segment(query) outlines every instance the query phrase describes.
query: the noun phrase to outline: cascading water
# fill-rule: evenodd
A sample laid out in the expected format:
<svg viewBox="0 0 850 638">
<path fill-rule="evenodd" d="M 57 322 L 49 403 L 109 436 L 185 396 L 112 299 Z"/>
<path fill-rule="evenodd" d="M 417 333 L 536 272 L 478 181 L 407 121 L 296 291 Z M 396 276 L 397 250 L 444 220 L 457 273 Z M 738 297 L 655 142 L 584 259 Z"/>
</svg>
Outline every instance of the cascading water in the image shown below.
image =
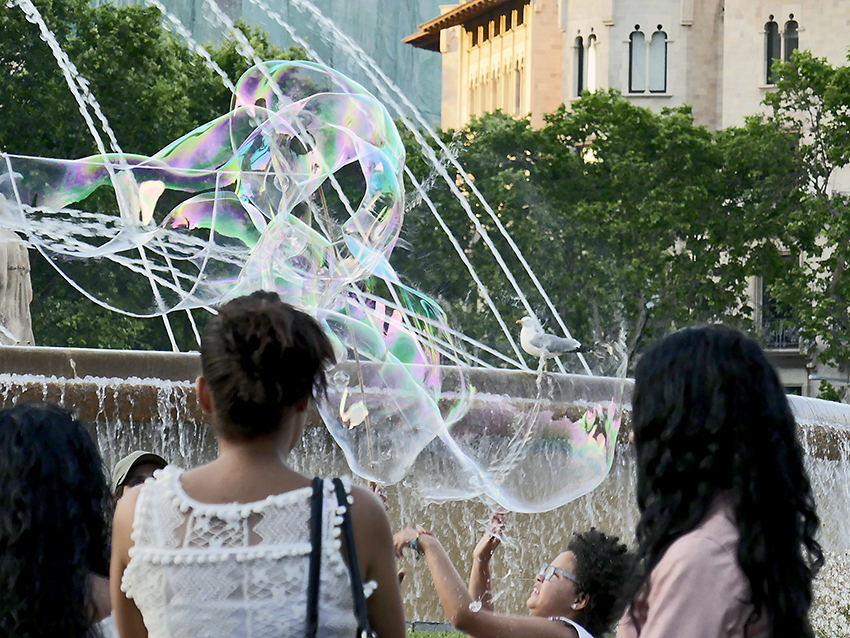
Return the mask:
<svg viewBox="0 0 850 638">
<path fill-rule="evenodd" d="M 519 371 L 496 371 L 484 360 L 469 355 L 463 343 L 495 351 L 452 330 L 438 304 L 403 284 L 389 263 L 403 216 L 403 149 L 389 114 L 368 91 L 332 70 L 308 63 L 259 63 L 231 88 L 236 96 L 234 110 L 147 158 L 117 151 L 75 161 L 4 155 L 0 175 L 0 222 L 54 260 L 61 273 L 64 258 L 105 258 L 150 283 L 153 312 L 132 308 L 115 309 L 136 316 L 167 316 L 169 312 L 211 308 L 220 300 L 258 288 L 272 288 L 317 316 L 334 339 L 341 365 L 331 373 L 330 399 L 319 406 L 326 428 L 311 428 L 291 462 L 307 474 L 353 471 L 388 484 L 395 526 L 421 523 L 437 532 L 452 530 L 451 554 L 463 565 L 494 503 L 518 513 L 503 552 L 497 597 L 500 607 L 521 610 L 532 566 L 558 552 L 573 531 L 596 525 L 630 538 L 635 522 L 631 461 L 625 443 L 616 448 L 622 420 L 627 417 L 629 384 L 626 380 L 531 374 L 503 318 L 496 316 L 515 352 L 494 354 Z M 151 447 L 178 464 L 194 465 L 210 458 L 216 449 L 192 400 L 189 372 L 171 376 L 146 370 L 136 376 L 160 380 L 116 380 L 95 370 L 83 371 L 84 352 L 36 369 L 6 365 L 2 397 L 7 404 L 23 397 L 46 399 L 77 406 L 94 424 L 107 464 L 135 447 Z M 835 566 L 849 548 L 848 408 L 795 399 L 824 526 L 823 541 Z M 380 94 L 429 152 L 430 148 L 396 99 L 406 100 L 352 42 L 351 54 L 371 76 Z M 441 618 L 435 599 L 421 596 L 427 576 L 419 569 L 408 577 L 407 607 L 410 618 Z M 100 185 L 112 185 L 120 216 L 69 209 Z M 456 162 L 445 146 L 443 160 L 430 151 L 435 172 L 455 186 L 443 163 Z M 162 210 L 160 198 L 165 190 L 191 194 L 171 210 Z M 534 314 L 518 282 L 489 242 L 527 313 Z M 541 287 L 487 203 L 483 203 L 536 286 Z M 64 68 L 72 91 L 86 86 L 73 68 Z M 18 0 L 28 17 L 46 29 L 29 0 Z M 244 37 L 239 44 L 246 59 L 258 61 Z M 467 262 L 473 280 L 487 301 L 486 287 Z M 466 210 L 487 243 L 486 231 L 467 205 Z M 847 601 L 847 592 L 833 587 L 824 593 Z M 310 1 L 300 0 L 295 4 L 319 17 Z M 210 1 L 211 15 L 233 28 Z M 84 117 L 94 100 L 79 98 Z M 327 31 L 344 42 L 344 35 L 331 23 Z M 406 172 L 426 202 L 428 193 Z M 365 283 L 378 281 L 383 295 Z M 29 367 L 38 356 L 26 352 Z"/>
</svg>

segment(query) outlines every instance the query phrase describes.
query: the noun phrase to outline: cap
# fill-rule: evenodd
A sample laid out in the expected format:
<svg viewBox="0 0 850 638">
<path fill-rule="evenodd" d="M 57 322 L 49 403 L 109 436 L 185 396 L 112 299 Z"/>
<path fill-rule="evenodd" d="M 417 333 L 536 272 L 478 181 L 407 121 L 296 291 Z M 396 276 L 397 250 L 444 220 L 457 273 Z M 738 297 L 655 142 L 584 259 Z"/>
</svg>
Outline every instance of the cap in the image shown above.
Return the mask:
<svg viewBox="0 0 850 638">
<path fill-rule="evenodd" d="M 112 477 L 112 485 L 113 493 L 117 493 L 119 488 L 125 481 L 128 475 L 135 466 L 145 463 L 152 463 L 157 465 L 160 469 L 165 467 L 167 463 L 161 456 L 147 451 L 137 450 L 118 461 L 113 470 Z"/>
</svg>

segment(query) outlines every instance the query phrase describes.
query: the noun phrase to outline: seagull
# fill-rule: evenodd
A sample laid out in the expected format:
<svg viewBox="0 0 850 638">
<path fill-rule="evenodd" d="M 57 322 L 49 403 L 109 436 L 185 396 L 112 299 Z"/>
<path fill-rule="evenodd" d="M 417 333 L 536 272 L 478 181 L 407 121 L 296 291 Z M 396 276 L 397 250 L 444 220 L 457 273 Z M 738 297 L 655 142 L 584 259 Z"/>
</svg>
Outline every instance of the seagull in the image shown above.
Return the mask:
<svg viewBox="0 0 850 638">
<path fill-rule="evenodd" d="M 563 338 L 545 333 L 538 320 L 532 317 L 527 316 L 516 322 L 522 325 L 520 336 L 520 343 L 524 351 L 530 355 L 542 359 L 550 359 L 563 354 L 579 352 L 581 348 L 580 342 L 571 338 Z"/>
</svg>

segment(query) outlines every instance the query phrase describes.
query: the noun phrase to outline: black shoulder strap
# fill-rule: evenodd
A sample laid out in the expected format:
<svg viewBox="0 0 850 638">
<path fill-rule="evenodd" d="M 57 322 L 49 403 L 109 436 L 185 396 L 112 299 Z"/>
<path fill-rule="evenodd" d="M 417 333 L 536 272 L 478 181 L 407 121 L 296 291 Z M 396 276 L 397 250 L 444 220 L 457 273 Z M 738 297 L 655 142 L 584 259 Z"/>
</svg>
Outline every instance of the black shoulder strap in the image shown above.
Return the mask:
<svg viewBox="0 0 850 638">
<path fill-rule="evenodd" d="M 320 581 L 319 582 L 321 557 L 322 523 L 323 489 L 323 480 L 317 476 L 313 481 L 312 486 L 313 490 L 311 500 L 311 527 L 310 534 L 311 550 L 309 567 L 307 599 L 307 615 L 305 637 L 310 638 L 315 638 L 318 627 L 318 600 Z"/>
<path fill-rule="evenodd" d="M 351 580 L 355 616 L 357 620 L 360 637 L 371 635 L 365 596 L 358 562 L 348 499 L 343 483 L 338 477 L 333 480 L 339 505 L 344 508 L 342 532 Z"/>
</svg>

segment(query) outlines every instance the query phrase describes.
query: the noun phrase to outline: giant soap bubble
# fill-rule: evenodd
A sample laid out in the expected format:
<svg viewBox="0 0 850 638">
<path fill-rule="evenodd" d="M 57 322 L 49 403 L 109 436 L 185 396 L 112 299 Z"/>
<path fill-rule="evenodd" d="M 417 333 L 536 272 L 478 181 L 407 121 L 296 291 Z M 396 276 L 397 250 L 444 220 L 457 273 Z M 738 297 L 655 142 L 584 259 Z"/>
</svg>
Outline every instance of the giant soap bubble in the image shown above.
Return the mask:
<svg viewBox="0 0 850 638">
<path fill-rule="evenodd" d="M 0 223 L 23 237 L 75 286 L 75 268 L 118 268 L 124 280 L 140 282 L 149 293 L 142 302 L 123 303 L 96 290 L 79 290 L 92 300 L 118 312 L 145 318 L 213 307 L 227 299 L 259 289 L 275 290 L 287 301 L 310 312 L 322 323 L 334 344 L 340 365 L 329 372 L 329 395 L 318 403 L 320 414 L 357 474 L 384 483 L 397 483 L 414 467 L 417 486 L 433 498 L 484 496 L 511 509 L 531 511 L 553 508 L 593 488 L 605 477 L 612 462 L 619 423 L 620 395 L 607 404 L 587 404 L 580 419 L 546 407 L 557 398 L 538 376 L 531 401 L 521 405 L 504 396 L 486 424 L 477 422 L 469 408 L 477 398 L 469 380 L 467 358 L 438 303 L 403 283 L 389 262 L 402 226 L 404 146 L 386 109 L 362 87 L 335 71 L 310 62 L 268 62 L 248 70 L 237 84 L 231 111 L 189 133 L 151 157 L 116 153 L 71 160 L 3 155 L 0 170 Z M 112 189 L 115 201 L 94 211 L 83 209 L 101 195 L 97 189 Z M 529 488 L 529 476 L 550 486 L 543 490 Z"/>
</svg>

